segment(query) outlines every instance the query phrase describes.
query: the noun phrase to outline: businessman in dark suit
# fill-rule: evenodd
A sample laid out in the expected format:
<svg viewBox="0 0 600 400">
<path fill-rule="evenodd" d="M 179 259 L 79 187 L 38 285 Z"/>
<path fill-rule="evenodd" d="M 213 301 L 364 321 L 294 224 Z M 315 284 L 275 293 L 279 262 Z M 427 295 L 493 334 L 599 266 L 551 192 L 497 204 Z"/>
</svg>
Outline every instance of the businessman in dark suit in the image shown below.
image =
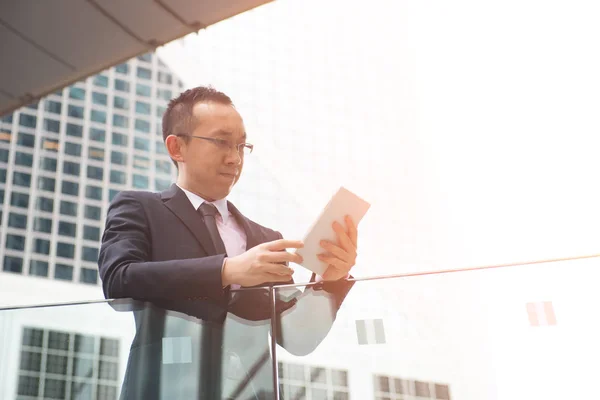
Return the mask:
<svg viewBox="0 0 600 400">
<path fill-rule="evenodd" d="M 254 290 L 238 291 L 232 296 L 231 289 L 292 282 L 291 262 L 301 262 L 301 257 L 286 250 L 303 247 L 301 241 L 283 239 L 280 233 L 260 225 L 246 218 L 226 197 L 240 177 L 245 157 L 254 147 L 246 141 L 246 133 L 242 119 L 228 96 L 211 88 L 199 87 L 187 91 L 171 101 L 163 117 L 163 137 L 167 149 L 178 170 L 177 183 L 162 193 L 140 192 L 120 192 L 109 207 L 99 258 L 99 269 L 105 296 L 109 298 L 131 298 L 151 302 L 154 306 L 136 314 L 137 333 L 131 350 L 145 346 L 156 347 L 151 351 L 155 368 L 150 372 L 158 373 L 165 368 L 165 315 L 174 315 L 182 320 L 189 316 L 197 318 L 205 329 L 210 326 L 210 335 L 218 344 L 226 316 L 231 312 L 243 320 L 259 321 L 268 319 L 270 307 L 267 291 Z M 337 233 L 337 242 L 322 242 L 324 251 L 319 258 L 329 266 L 322 277 L 313 275 L 312 280 L 322 280 L 315 288 L 308 289 L 298 300 L 279 299 L 277 308 L 282 318 L 282 331 L 286 330 L 285 315 L 291 317 L 302 302 L 324 301 L 327 305 L 311 312 L 322 313 L 324 319 L 307 326 L 291 321 L 287 326 L 303 330 L 295 341 L 290 327 L 288 337 L 278 338 L 281 344 L 299 354 L 311 352 L 327 333 L 338 309 L 352 285 L 347 279 L 356 259 L 357 228 L 349 217 L 344 226 L 335 222 L 333 228 Z M 125 398 L 167 398 L 174 393 L 160 386 L 146 377 L 147 385 L 135 384 L 135 393 L 127 394 Z M 194 388 L 199 398 L 221 398 L 220 389 Z M 204 380 L 208 374 L 219 381 L 220 375 L 205 366 L 199 378 Z M 130 355 L 125 387 L 133 366 L 149 368 L 132 359 Z"/>
</svg>

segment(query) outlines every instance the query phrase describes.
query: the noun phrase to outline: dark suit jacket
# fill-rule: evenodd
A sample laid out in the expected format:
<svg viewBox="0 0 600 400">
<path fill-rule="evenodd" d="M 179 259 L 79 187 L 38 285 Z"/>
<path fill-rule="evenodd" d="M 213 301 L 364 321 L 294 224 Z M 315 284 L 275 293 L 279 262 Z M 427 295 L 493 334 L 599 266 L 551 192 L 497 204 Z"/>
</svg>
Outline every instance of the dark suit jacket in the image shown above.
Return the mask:
<svg viewBox="0 0 600 400">
<path fill-rule="evenodd" d="M 204 222 L 183 191 L 173 184 L 170 189 L 160 193 L 129 191 L 119 193 L 109 207 L 99 258 L 99 269 L 106 298 L 130 298 L 151 302 L 152 306 L 135 312 L 137 333 L 133 343 L 124 389 L 128 388 L 128 381 L 136 381 L 125 398 L 160 398 L 167 395 L 163 387 L 159 391 L 150 375 L 165 373 L 163 345 L 165 337 L 184 332 L 165 334 L 165 318 L 180 318 L 182 322 L 188 316 L 194 317 L 183 324 L 175 324 L 192 336 L 196 335 L 188 324 L 201 325 L 204 329 L 201 347 L 208 345 L 207 336 L 217 341 L 210 346 L 218 345 L 221 327 L 229 311 L 245 320 L 264 320 L 270 317 L 270 304 L 267 290 L 254 290 L 236 294 L 233 302 L 229 290 L 222 288 L 221 271 L 225 255 L 217 253 Z M 280 233 L 262 226 L 246 218 L 229 202 L 229 209 L 247 235 L 247 249 L 283 237 Z M 347 282 L 326 283 L 322 288 L 335 295 L 335 312 L 352 285 Z M 279 312 L 294 306 L 294 301 L 278 300 Z M 203 389 L 194 388 L 201 398 L 219 398 L 218 395 L 202 397 Z M 144 356 L 131 356 L 144 347 Z M 199 373 L 206 379 L 207 366 Z M 219 363 L 211 359 L 215 366 Z M 141 379 L 147 384 L 139 384 Z M 210 379 L 219 379 L 218 375 Z"/>
</svg>

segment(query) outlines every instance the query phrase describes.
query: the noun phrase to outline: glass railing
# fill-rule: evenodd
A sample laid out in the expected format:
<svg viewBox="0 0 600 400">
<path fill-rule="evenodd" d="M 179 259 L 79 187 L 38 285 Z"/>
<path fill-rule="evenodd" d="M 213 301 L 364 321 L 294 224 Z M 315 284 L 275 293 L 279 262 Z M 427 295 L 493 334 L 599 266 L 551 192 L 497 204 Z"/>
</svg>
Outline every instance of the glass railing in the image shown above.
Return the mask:
<svg viewBox="0 0 600 400">
<path fill-rule="evenodd" d="M 207 301 L 150 303 L 126 299 L 31 307 L 0 308 L 0 399 L 308 399 L 413 400 L 436 399 L 555 399 L 595 397 L 596 363 L 600 356 L 600 325 L 595 317 L 600 301 L 596 283 L 599 257 L 492 269 L 360 279 L 352 282 L 305 284 L 235 290 L 227 311 Z"/>
</svg>

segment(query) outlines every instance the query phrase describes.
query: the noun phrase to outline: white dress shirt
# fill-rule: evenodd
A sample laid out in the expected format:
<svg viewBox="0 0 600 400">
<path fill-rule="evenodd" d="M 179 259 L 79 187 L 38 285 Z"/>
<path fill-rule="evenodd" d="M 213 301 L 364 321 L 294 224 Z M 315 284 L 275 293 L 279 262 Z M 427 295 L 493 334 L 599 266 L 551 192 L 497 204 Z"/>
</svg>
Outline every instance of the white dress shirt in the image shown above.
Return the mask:
<svg viewBox="0 0 600 400">
<path fill-rule="evenodd" d="M 213 204 L 217 209 L 219 213 L 215 217 L 217 228 L 225 247 L 228 257 L 234 257 L 243 253 L 246 251 L 247 237 L 244 230 L 230 212 L 227 206 L 227 200 L 223 199 L 212 202 L 209 202 L 197 195 L 185 189 L 180 187 L 190 201 L 195 210 L 198 210 L 201 205 L 205 202 Z"/>
</svg>

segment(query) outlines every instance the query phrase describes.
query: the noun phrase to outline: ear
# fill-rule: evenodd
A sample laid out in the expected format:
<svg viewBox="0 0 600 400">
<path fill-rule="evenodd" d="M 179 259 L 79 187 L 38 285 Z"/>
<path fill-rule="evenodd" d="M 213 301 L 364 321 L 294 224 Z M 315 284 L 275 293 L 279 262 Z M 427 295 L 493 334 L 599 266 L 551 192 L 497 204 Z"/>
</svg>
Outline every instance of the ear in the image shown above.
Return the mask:
<svg viewBox="0 0 600 400">
<path fill-rule="evenodd" d="M 168 152 L 170 156 L 174 161 L 179 162 L 184 162 L 185 142 L 178 137 L 174 135 L 169 135 L 165 141 L 165 145 Z"/>
</svg>

